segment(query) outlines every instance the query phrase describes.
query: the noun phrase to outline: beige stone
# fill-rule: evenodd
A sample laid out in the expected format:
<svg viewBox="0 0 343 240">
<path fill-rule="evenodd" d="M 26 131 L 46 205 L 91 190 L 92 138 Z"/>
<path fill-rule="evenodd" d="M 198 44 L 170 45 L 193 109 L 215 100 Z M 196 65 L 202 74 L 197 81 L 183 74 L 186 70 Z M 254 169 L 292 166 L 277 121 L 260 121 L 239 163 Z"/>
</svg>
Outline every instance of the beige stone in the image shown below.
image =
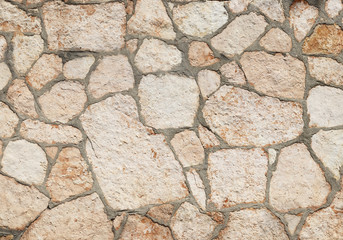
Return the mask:
<svg viewBox="0 0 343 240">
<path fill-rule="evenodd" d="M 252 0 L 232 0 L 230 1 L 229 1 L 228 5 L 230 10 L 234 13 L 240 13 L 246 10 L 247 10 L 248 5 L 250 4 Z"/>
<path fill-rule="evenodd" d="M 186 176 L 189 184 L 190 186 L 190 190 L 193 196 L 198 204 L 201 208 L 202 210 L 206 210 L 206 199 L 205 188 L 203 183 L 198 173 L 197 173 L 195 169 L 191 168 L 190 170 L 186 172 Z"/>
<path fill-rule="evenodd" d="M 151 208 L 147 213 L 147 215 L 162 222 L 162 223 L 167 224 L 171 218 L 174 210 L 174 206 L 170 204 L 163 204 L 165 205 L 156 206 Z"/>
<path fill-rule="evenodd" d="M 341 0 L 327 0 L 325 3 L 325 10 L 329 16 L 329 17 L 333 18 L 336 17 L 343 8 L 343 5 Z"/>
<path fill-rule="evenodd" d="M 88 56 L 84 57 L 78 58 L 68 61 L 68 62 L 64 64 L 63 69 L 64 76 L 68 79 L 84 79 L 88 73 L 90 68 L 95 61 L 95 58 L 92 56 Z"/>
<path fill-rule="evenodd" d="M 15 132 L 15 128 L 17 127 L 19 120 L 18 116 L 4 103 L 2 102 L 0 102 L 0 138 L 7 138 L 13 136 L 13 135 Z"/>
<path fill-rule="evenodd" d="M 130 51 L 128 52 L 133 53 L 137 50 L 138 44 L 138 39 L 131 39 L 126 42 L 126 48 Z"/>
<path fill-rule="evenodd" d="M 282 149 L 279 156 L 278 161 L 277 168 L 272 177 L 270 187 L 270 204 L 276 209 L 280 211 L 287 211 L 299 208 L 315 208 L 325 203 L 326 198 L 330 191 L 330 186 L 326 181 L 323 173 L 319 166 L 315 163 L 305 145 L 298 143 Z"/>
<path fill-rule="evenodd" d="M 227 150 L 222 150 L 209 154 L 208 165 L 208 178 L 211 188 L 211 192 L 209 202 L 214 204 L 218 208 L 225 208 L 244 203 L 262 203 L 265 199 L 265 195 L 267 179 L 266 175 L 268 167 L 268 158 L 266 153 L 261 149 L 252 149 L 248 150 L 244 149 L 231 149 Z"/>
<path fill-rule="evenodd" d="M 125 219 L 128 214 L 127 213 L 123 213 L 119 215 L 113 220 L 113 226 L 116 232 L 117 231 L 121 228 L 121 227 L 123 224 Z"/>
<path fill-rule="evenodd" d="M 157 128 L 170 128 L 189 127 L 193 125 L 194 118 L 198 109 L 199 103 L 199 89 L 194 79 L 182 76 L 169 74 L 159 76 L 151 75 L 144 76 L 141 80 L 138 90 L 138 94 L 140 98 L 141 109 L 141 113 L 144 118 L 147 125 Z"/>
<path fill-rule="evenodd" d="M 222 66 L 220 69 L 221 74 L 225 77 L 226 81 L 234 84 L 243 85 L 246 83 L 246 80 L 243 72 L 236 62 L 232 61 L 223 65 Z"/>
<path fill-rule="evenodd" d="M 88 51 L 111 51 L 122 48 L 124 45 L 124 36 L 126 28 L 125 24 L 126 18 L 125 8 L 124 4 L 116 2 L 91 5 L 69 5 L 59 1 L 53 1 L 47 3 L 42 7 L 43 19 L 48 38 L 48 48 L 53 51 L 60 50 L 69 51 L 67 50 Z"/>
<path fill-rule="evenodd" d="M 220 145 L 220 143 L 219 141 L 213 133 L 209 130 L 201 125 L 200 124 L 198 128 L 199 136 L 200 140 L 202 144 L 205 149 L 215 147 Z"/>
<path fill-rule="evenodd" d="M 46 183 L 46 187 L 50 194 L 51 200 L 55 202 L 63 200 L 67 198 L 87 191 L 91 189 L 93 182 L 91 174 L 88 170 L 88 167 L 81 154 L 78 148 L 73 147 L 65 148 L 60 152 L 55 164 L 52 168 Z"/>
<path fill-rule="evenodd" d="M 2 90 L 8 83 L 11 79 L 12 78 L 12 74 L 9 68 L 6 63 L 2 62 L 1 64 L 0 62 L 0 74 L 1 72 L 0 79 L 0 90 Z"/>
<path fill-rule="evenodd" d="M 282 22 L 284 22 L 285 18 L 283 10 L 282 1 L 276 0 L 253 0 L 252 4 L 259 8 L 266 16 L 275 21 Z"/>
<path fill-rule="evenodd" d="M 58 147 L 47 147 L 46 146 L 45 151 L 48 157 L 52 158 L 50 159 L 55 159 L 56 155 L 58 151 Z"/>
<path fill-rule="evenodd" d="M 220 61 L 218 60 L 220 59 L 215 58 L 213 52 L 205 42 L 192 41 L 189 46 L 188 57 L 189 61 L 192 66 L 199 67 L 204 67 L 212 65 Z"/>
<path fill-rule="evenodd" d="M 188 193 L 181 167 L 174 157 L 172 152 L 168 146 L 163 135 L 157 134 L 153 134 L 152 130 L 146 127 L 139 121 L 136 103 L 132 97 L 118 94 L 115 96 L 89 106 L 85 112 L 80 118 L 83 127 L 87 135 L 89 140 L 86 145 L 86 149 L 89 160 L 92 166 L 100 187 L 108 204 L 114 209 L 118 210 L 123 209 L 135 209 L 150 204 L 161 204 L 166 202 L 175 201 L 186 197 Z"/>
<path fill-rule="evenodd" d="M 0 139 L 0 157 L 3 153 L 3 143 Z"/>
<path fill-rule="evenodd" d="M 22 230 L 42 212 L 48 205 L 49 199 L 32 186 L 30 187 L 17 183 L 14 179 L 0 175 L 0 197 L 1 201 L 0 208 L 0 227 L 5 227 L 11 229 L 18 230 Z"/>
<path fill-rule="evenodd" d="M 4 60 L 5 56 L 5 55 L 7 48 L 8 45 L 5 37 L 1 35 L 0 36 L 0 61 Z"/>
<path fill-rule="evenodd" d="M 339 211 L 341 212 L 343 209 L 343 180 L 342 178 L 340 183 L 341 187 L 341 190 L 338 192 L 336 194 L 331 205 L 331 206 L 334 210 Z"/>
<path fill-rule="evenodd" d="M 197 80 L 200 91 L 204 99 L 206 99 L 215 91 L 220 87 L 220 76 L 217 72 L 210 70 L 201 70 L 198 74 Z"/>
<path fill-rule="evenodd" d="M 44 2 L 46 1 L 44 0 L 26 0 L 26 4 L 29 8 L 33 8 L 39 4 L 43 3 Z"/>
<path fill-rule="evenodd" d="M 108 220 L 104 210 L 104 206 L 95 192 L 94 194 L 79 198 L 70 202 L 59 205 L 55 208 L 44 211 L 41 215 L 25 232 L 21 238 L 22 240 L 39 239 L 51 240 L 56 239 L 77 239 L 90 240 L 95 239 L 112 240 L 114 237 L 111 229 L 112 225 L 110 220 Z"/>
<path fill-rule="evenodd" d="M 0 240 L 13 240 L 14 238 L 15 237 L 11 234 L 3 236 L 0 236 Z"/>
<path fill-rule="evenodd" d="M 306 73 L 305 66 L 303 62 L 289 55 L 284 56 L 281 54 L 272 55 L 264 52 L 245 52 L 240 61 L 248 81 L 256 90 L 268 95 L 275 97 L 291 98 L 296 99 L 302 99 L 304 94 Z"/>
<path fill-rule="evenodd" d="M 343 65 L 339 63 L 333 59 L 324 57 L 308 57 L 309 71 L 311 76 L 322 82 L 326 84 L 341 85 L 343 85 Z"/>
<path fill-rule="evenodd" d="M 240 54 L 256 40 L 265 30 L 267 23 L 263 16 L 252 13 L 246 15 L 242 15 L 237 17 L 219 34 L 212 38 L 211 43 L 213 47 L 224 54 L 228 57 L 232 57 L 237 54 Z"/>
<path fill-rule="evenodd" d="M 143 73 L 147 73 L 159 71 L 170 71 L 175 67 L 181 64 L 182 60 L 182 54 L 174 45 L 169 45 L 162 41 L 157 39 L 144 39 L 144 40 L 137 53 L 134 60 L 135 64 L 139 70 Z"/>
<path fill-rule="evenodd" d="M 172 218 L 170 226 L 173 232 L 174 236 L 177 240 L 207 240 L 211 239 L 212 234 L 217 224 L 210 217 L 205 214 L 200 213 L 198 209 L 190 203 L 184 202 L 179 208 L 175 214 Z"/>
<path fill-rule="evenodd" d="M 126 56 L 122 55 L 118 55 L 114 56 L 105 56 L 99 63 L 97 67 L 91 74 L 88 87 L 88 91 L 96 98 L 99 98 L 109 93 L 117 92 L 127 90 L 133 87 L 134 83 L 134 78 L 132 68 Z"/>
<path fill-rule="evenodd" d="M 302 217 L 297 215 L 285 214 L 284 217 L 287 223 L 288 230 L 289 230 L 291 234 L 295 234 L 294 233 Z"/>
<path fill-rule="evenodd" d="M 210 128 L 227 142 L 230 146 L 264 146 L 288 141 L 295 138 L 301 134 L 303 128 L 302 109 L 300 103 L 281 101 L 275 98 L 267 97 L 262 97 L 254 93 L 242 89 L 229 86 L 222 86 L 217 92 L 208 99 L 203 109 L 203 115 Z"/>
<path fill-rule="evenodd" d="M 266 49 L 267 50 L 273 52 L 288 52 L 291 50 L 292 46 L 292 42 L 290 37 L 285 32 L 278 28 L 272 28 L 272 29 L 268 31 L 266 35 L 260 40 L 260 45 Z"/>
<path fill-rule="evenodd" d="M 112 0 L 63 0 L 64 2 L 69 3 L 76 3 L 80 4 L 84 3 L 86 4 L 90 3 L 88 4 L 93 3 L 102 3 L 109 2 Z"/>
<path fill-rule="evenodd" d="M 269 165 L 273 165 L 275 163 L 277 156 L 277 151 L 275 149 L 269 148 L 268 151 L 268 157 Z"/>
</svg>

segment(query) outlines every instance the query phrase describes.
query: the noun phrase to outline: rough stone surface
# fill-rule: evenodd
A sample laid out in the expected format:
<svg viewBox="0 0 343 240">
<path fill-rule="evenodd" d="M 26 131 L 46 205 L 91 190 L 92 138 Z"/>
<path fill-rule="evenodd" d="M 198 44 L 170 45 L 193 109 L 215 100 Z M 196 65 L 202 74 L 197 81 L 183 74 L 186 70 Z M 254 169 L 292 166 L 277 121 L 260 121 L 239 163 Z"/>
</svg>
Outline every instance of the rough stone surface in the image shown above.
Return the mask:
<svg viewBox="0 0 343 240">
<path fill-rule="evenodd" d="M 200 67 L 204 67 L 212 65 L 220 60 L 216 58 L 215 59 L 213 52 L 205 42 L 192 41 L 189 46 L 188 57 L 189 61 L 192 66 Z"/>
<path fill-rule="evenodd" d="M 273 52 L 288 52 L 291 50 L 292 46 L 292 42 L 290 37 L 285 32 L 278 28 L 272 28 L 272 29 L 268 31 L 266 35 L 260 40 L 260 45 L 266 49 L 267 50 Z"/>
<path fill-rule="evenodd" d="M 205 149 L 217 146 L 221 145 L 220 144 L 219 140 L 216 137 L 211 131 L 204 127 L 200 125 L 199 125 L 198 129 L 199 135 L 200 140 L 202 144 Z"/>
<path fill-rule="evenodd" d="M 230 1 L 229 1 L 228 5 L 230 10 L 234 13 L 240 13 L 246 10 L 247 10 L 248 5 L 250 4 L 252 0 L 232 0 Z"/>
<path fill-rule="evenodd" d="M 299 208 L 315 208 L 325 203 L 326 198 L 330 191 L 330 186 L 326 181 L 323 173 L 319 166 L 315 163 L 305 145 L 303 144 L 295 144 L 282 149 L 280 153 L 276 171 L 273 174 L 270 186 L 270 204 L 276 209 L 280 211 L 287 211 Z"/>
<path fill-rule="evenodd" d="M 189 184 L 190 186 L 190 190 L 192 193 L 196 201 L 203 210 L 206 210 L 206 199 L 205 188 L 203 183 L 199 175 L 196 171 L 195 169 L 191 168 L 190 170 L 186 172 L 186 176 Z"/>
<path fill-rule="evenodd" d="M 254 13 L 250 13 L 250 14 L 237 17 L 219 34 L 213 38 L 212 37 L 211 43 L 213 47 L 224 54 L 228 57 L 231 57 L 237 54 L 240 54 L 256 40 L 265 30 L 267 24 L 263 16 L 257 15 Z"/>
<path fill-rule="evenodd" d="M 329 17 L 333 18 L 336 17 L 343 8 L 343 5 L 341 0 L 327 0 L 325 3 L 325 10 L 329 16 Z"/>
<path fill-rule="evenodd" d="M 5 103 L 1 102 L 0 103 L 0 138 L 7 138 L 12 136 L 15 132 L 15 128 L 17 127 L 19 120 L 19 119 L 17 116 Z"/>
<path fill-rule="evenodd" d="M 64 66 L 63 69 L 64 76 L 68 79 L 84 79 L 88 73 L 90 68 L 94 62 L 95 60 L 96 59 L 92 56 L 89 56 L 85 57 L 77 58 L 67 62 Z"/>
<path fill-rule="evenodd" d="M 147 213 L 147 215 L 153 218 L 163 222 L 165 224 L 167 224 L 171 218 L 174 210 L 174 206 L 170 204 L 159 205 L 161 206 L 152 207 Z"/>
<path fill-rule="evenodd" d="M 268 155 L 269 165 L 275 164 L 273 163 L 276 161 L 277 155 L 277 151 L 274 149 L 270 148 L 269 150 L 268 148 Z"/>
<path fill-rule="evenodd" d="M 161 76 L 149 75 L 143 77 L 139 85 L 138 94 L 140 98 L 141 112 L 147 124 L 156 128 L 169 128 L 188 127 L 192 126 L 199 103 L 199 90 L 194 79 L 176 75 L 166 74 Z"/>
<path fill-rule="evenodd" d="M 343 85 L 343 65 L 334 60 L 330 58 L 322 57 L 308 57 L 309 71 L 311 76 L 322 82 L 326 84 L 341 85 Z"/>
<path fill-rule="evenodd" d="M 7 48 L 8 45 L 5 37 L 1 35 L 0 36 L 0 61 L 2 61 L 4 59 Z"/>
<path fill-rule="evenodd" d="M 244 74 L 240 67 L 239 67 L 237 63 L 233 62 L 231 62 L 223 65 L 222 66 L 220 69 L 221 74 L 225 77 L 226 81 L 232 83 L 240 85 L 244 85 L 246 82 Z"/>
<path fill-rule="evenodd" d="M 255 0 L 251 3 L 260 9 L 266 16 L 275 21 L 282 22 L 285 20 L 284 14 L 283 11 L 282 1 L 274 0 Z"/>
<path fill-rule="evenodd" d="M 127 213 L 123 213 L 123 214 L 117 216 L 113 221 L 113 226 L 116 232 L 117 231 L 120 229 L 124 222 L 125 218 L 127 215 Z"/>
<path fill-rule="evenodd" d="M 54 159 L 58 151 L 58 147 L 47 147 L 46 146 L 45 151 L 47 155 L 48 156 L 52 159 Z"/>
<path fill-rule="evenodd" d="M 261 97 L 254 93 L 242 89 L 229 86 L 223 86 L 213 95 L 209 99 L 206 103 L 203 109 L 203 114 L 206 121 L 209 125 L 211 129 L 224 139 L 229 145 L 238 146 L 250 146 L 248 145 L 262 146 L 284 142 L 295 138 L 301 134 L 303 126 L 302 115 L 302 108 L 300 104 L 292 102 L 281 101 L 275 98 L 267 97 Z"/>
<path fill-rule="evenodd" d="M 2 62 L 1 64 L 0 62 L 0 74 L 1 72 L 0 79 L 0 90 L 2 90 L 8 83 L 11 79 L 12 78 L 12 74 L 9 68 L 6 63 Z"/>
<path fill-rule="evenodd" d="M 200 91 L 204 99 L 206 99 L 215 91 L 219 88 L 220 84 L 220 76 L 217 72 L 210 70 L 203 70 L 198 73 L 198 85 L 200 89 Z"/>
<path fill-rule="evenodd" d="M 294 234 L 295 231 L 301 219 L 301 216 L 288 214 L 285 214 L 284 216 L 287 222 L 287 226 L 289 230 L 292 233 L 290 234 Z"/>
<path fill-rule="evenodd" d="M 137 49 L 138 45 L 138 39 L 130 39 L 132 40 L 128 40 L 126 44 L 126 48 L 128 49 L 130 53 L 134 53 Z"/>
</svg>

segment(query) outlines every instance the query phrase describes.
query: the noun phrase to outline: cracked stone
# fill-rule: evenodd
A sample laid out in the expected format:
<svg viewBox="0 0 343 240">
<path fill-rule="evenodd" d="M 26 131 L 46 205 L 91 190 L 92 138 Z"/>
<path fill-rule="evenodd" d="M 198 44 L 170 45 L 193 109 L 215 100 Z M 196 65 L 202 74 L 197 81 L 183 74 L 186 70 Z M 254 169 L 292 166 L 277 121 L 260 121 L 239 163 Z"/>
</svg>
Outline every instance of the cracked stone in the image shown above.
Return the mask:
<svg viewBox="0 0 343 240">
<path fill-rule="evenodd" d="M 13 135 L 15 132 L 15 128 L 17 127 L 19 120 L 18 116 L 4 103 L 2 102 L 0 102 L 0 138 L 7 138 L 13 136 Z"/>
<path fill-rule="evenodd" d="M 192 66 L 200 67 L 204 67 L 212 65 L 220 61 L 218 60 L 220 59 L 215 58 L 213 52 L 209 47 L 207 43 L 204 42 L 192 41 L 189 46 L 188 57 L 189 61 Z"/>
<path fill-rule="evenodd" d="M 0 74 L 1 72 L 0 79 L 0 90 L 2 90 L 8 83 L 11 79 L 12 78 L 12 74 L 9 68 L 6 63 L 2 62 L 1 64 L 0 62 Z"/>
<path fill-rule="evenodd" d="M 260 9 L 266 16 L 275 21 L 282 22 L 284 22 L 285 18 L 283 11 L 283 9 L 282 2 L 277 0 L 255 0 L 251 3 Z"/>
<path fill-rule="evenodd" d="M 343 8 L 343 5 L 341 0 L 327 0 L 325 3 L 325 10 L 329 16 L 329 17 L 333 18 L 336 17 Z"/>
<path fill-rule="evenodd" d="M 127 215 L 127 213 L 123 213 L 119 215 L 113 220 L 113 226 L 116 232 L 117 231 L 118 231 L 124 223 L 125 218 Z"/>
<path fill-rule="evenodd" d="M 233 62 L 231 62 L 223 65 L 222 66 L 220 69 L 221 74 L 225 77 L 226 81 L 232 83 L 240 85 L 244 85 L 246 82 L 244 74 L 240 67 L 239 67 L 237 63 Z"/>
<path fill-rule="evenodd" d="M 196 171 L 195 169 L 191 168 L 190 170 L 186 172 L 186 176 L 189 184 L 190 185 L 190 189 L 196 201 L 201 208 L 201 209 L 206 210 L 206 199 L 205 188 L 203 183 L 199 175 Z"/>
<path fill-rule="evenodd" d="M 293 215 L 289 214 L 285 214 L 284 216 L 287 222 L 287 226 L 291 234 L 295 234 L 294 233 L 301 219 L 301 216 Z"/>
<path fill-rule="evenodd" d="M 168 224 L 168 223 L 172 216 L 174 210 L 174 206 L 170 204 L 163 204 L 165 205 L 156 206 L 151 208 L 147 213 L 147 215 L 160 221 L 164 223 L 164 224 Z"/>
<path fill-rule="evenodd" d="M 137 49 L 138 45 L 138 39 L 130 39 L 132 40 L 128 40 L 126 44 L 126 48 L 128 49 L 130 53 L 134 53 Z"/>
<path fill-rule="evenodd" d="M 219 141 L 213 133 L 206 128 L 200 125 L 199 125 L 198 129 L 199 135 L 200 140 L 204 148 L 206 149 L 218 146 L 220 145 L 220 143 Z"/>
<path fill-rule="evenodd" d="M 287 52 L 291 51 L 292 46 L 292 42 L 290 37 L 285 32 L 278 28 L 273 28 L 263 37 L 260 41 L 260 45 L 266 49 L 267 50 L 273 52 Z"/>
<path fill-rule="evenodd" d="M 247 10 L 248 6 L 251 2 L 253 0 L 232 0 L 230 1 L 229 1 L 228 5 L 230 10 L 234 13 L 240 13 L 246 10 Z"/>
<path fill-rule="evenodd" d="M 330 58 L 322 57 L 308 57 L 309 69 L 310 75 L 318 80 L 327 84 L 339 85 L 343 85 L 343 65 L 334 60 Z"/>
<path fill-rule="evenodd" d="M 58 147 L 47 147 L 46 146 L 45 151 L 47 155 L 48 156 L 52 159 L 54 159 L 58 151 Z"/>
<path fill-rule="evenodd" d="M 220 76 L 217 72 L 210 70 L 201 70 L 198 74 L 198 83 L 200 90 L 201 93 L 204 99 L 207 99 L 209 96 L 210 95 L 220 87 Z"/>
<path fill-rule="evenodd" d="M 5 37 L 1 35 L 0 36 L 0 61 L 4 60 L 5 56 L 5 55 L 7 48 L 8 45 Z"/>
<path fill-rule="evenodd" d="M 77 58 L 67 62 L 67 63 L 64 64 L 63 70 L 64 76 L 68 79 L 84 79 L 88 73 L 90 68 L 95 61 L 95 58 L 92 56 L 87 56 L 85 57 Z"/>
</svg>

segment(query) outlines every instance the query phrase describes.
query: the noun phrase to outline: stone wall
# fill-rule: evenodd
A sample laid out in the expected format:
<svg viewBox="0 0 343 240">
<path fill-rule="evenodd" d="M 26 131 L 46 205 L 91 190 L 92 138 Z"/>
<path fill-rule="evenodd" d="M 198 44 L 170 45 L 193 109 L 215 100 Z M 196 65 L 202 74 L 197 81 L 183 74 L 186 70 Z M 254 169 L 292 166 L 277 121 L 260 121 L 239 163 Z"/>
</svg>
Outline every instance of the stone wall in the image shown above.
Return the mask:
<svg viewBox="0 0 343 240">
<path fill-rule="evenodd" d="M 271 239 L 334 240 L 343 239 L 343 108 L 343 32 L 342 28 L 343 6 L 341 0 L 233 0 L 227 1 L 149 0 L 0 0 L 0 240 L 124 239 L 147 240 Z"/>
</svg>

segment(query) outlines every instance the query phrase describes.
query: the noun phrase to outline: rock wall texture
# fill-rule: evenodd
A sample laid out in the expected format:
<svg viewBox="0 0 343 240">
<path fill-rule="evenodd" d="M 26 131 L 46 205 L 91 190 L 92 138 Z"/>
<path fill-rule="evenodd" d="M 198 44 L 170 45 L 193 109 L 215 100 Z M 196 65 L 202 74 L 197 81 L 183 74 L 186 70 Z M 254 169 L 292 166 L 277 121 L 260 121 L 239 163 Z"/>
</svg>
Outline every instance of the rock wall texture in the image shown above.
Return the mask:
<svg viewBox="0 0 343 240">
<path fill-rule="evenodd" d="M 343 5 L 341 0 L 236 0 L 218 1 L 182 0 L 0 0 L 0 240 L 163 240 L 249 239 L 254 240 L 343 240 Z"/>
</svg>

